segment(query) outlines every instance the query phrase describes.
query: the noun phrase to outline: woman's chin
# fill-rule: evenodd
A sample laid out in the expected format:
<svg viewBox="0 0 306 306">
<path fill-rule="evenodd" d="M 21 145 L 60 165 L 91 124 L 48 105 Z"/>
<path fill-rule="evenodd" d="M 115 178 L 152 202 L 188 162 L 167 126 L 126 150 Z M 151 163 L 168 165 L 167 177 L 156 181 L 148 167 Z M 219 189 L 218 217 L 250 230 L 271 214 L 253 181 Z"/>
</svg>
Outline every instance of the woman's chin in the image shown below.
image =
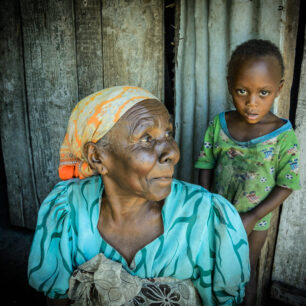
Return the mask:
<svg viewBox="0 0 306 306">
<path fill-rule="evenodd" d="M 160 201 L 164 199 L 170 194 L 171 190 L 171 188 L 172 178 L 169 180 L 167 180 L 156 182 L 155 183 L 151 185 L 151 189 L 149 193 L 149 200 L 158 201 Z"/>
</svg>

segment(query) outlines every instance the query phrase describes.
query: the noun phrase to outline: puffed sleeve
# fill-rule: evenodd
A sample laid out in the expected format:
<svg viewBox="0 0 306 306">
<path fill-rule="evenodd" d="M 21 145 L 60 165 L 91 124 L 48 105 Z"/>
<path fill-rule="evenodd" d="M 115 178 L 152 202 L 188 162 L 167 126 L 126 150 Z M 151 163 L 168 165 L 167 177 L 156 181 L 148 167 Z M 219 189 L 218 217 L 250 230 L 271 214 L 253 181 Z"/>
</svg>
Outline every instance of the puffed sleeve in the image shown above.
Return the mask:
<svg viewBox="0 0 306 306">
<path fill-rule="evenodd" d="M 195 284 L 201 296 L 204 305 L 236 305 L 242 302 L 244 295 L 244 289 L 246 284 L 249 280 L 250 272 L 248 239 L 241 220 L 236 210 L 227 200 L 220 196 L 213 194 L 211 198 L 212 203 L 207 224 L 207 231 L 208 235 L 202 243 L 202 247 L 200 250 L 197 261 L 199 273 L 199 277 Z M 209 253 L 209 259 L 204 255 L 205 253 Z"/>
<path fill-rule="evenodd" d="M 214 136 L 214 132 L 215 124 L 217 119 L 215 117 L 214 121 L 209 122 L 209 125 L 205 133 L 203 144 L 201 148 L 200 153 L 197 160 L 195 164 L 195 168 L 206 169 L 213 169 L 215 165 L 215 159 L 213 154 Z"/>
<path fill-rule="evenodd" d="M 285 135 L 280 144 L 280 150 L 279 154 L 277 171 L 276 176 L 276 184 L 283 187 L 295 190 L 300 189 L 299 176 L 299 148 L 298 141 L 295 134 L 293 130 L 289 130 Z"/>
<path fill-rule="evenodd" d="M 70 185 L 66 181 L 58 183 L 51 193 L 47 197 L 42 204 L 39 211 L 37 225 L 30 253 L 28 267 L 28 274 L 29 284 L 37 290 L 43 292 L 49 297 L 55 299 L 67 298 L 67 290 L 69 286 L 69 278 L 73 271 L 72 264 L 72 236 L 70 215 L 70 211 L 68 203 L 67 191 Z"/>
</svg>

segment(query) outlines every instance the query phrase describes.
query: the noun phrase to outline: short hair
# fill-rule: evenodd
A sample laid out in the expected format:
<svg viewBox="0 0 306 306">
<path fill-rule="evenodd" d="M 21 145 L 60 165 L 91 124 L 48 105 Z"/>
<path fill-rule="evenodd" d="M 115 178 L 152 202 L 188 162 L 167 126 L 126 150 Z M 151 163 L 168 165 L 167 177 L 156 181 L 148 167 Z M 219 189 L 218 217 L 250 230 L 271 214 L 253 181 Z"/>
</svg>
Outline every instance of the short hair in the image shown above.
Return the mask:
<svg viewBox="0 0 306 306">
<path fill-rule="evenodd" d="M 278 47 L 270 41 L 268 40 L 257 39 L 253 39 L 245 42 L 236 47 L 232 54 L 232 55 L 228 64 L 228 77 L 230 77 L 235 70 L 235 67 L 238 63 L 238 61 L 254 57 L 272 56 L 276 58 L 280 66 L 281 70 L 281 75 L 283 78 L 285 68 L 284 65 L 283 58 Z"/>
</svg>

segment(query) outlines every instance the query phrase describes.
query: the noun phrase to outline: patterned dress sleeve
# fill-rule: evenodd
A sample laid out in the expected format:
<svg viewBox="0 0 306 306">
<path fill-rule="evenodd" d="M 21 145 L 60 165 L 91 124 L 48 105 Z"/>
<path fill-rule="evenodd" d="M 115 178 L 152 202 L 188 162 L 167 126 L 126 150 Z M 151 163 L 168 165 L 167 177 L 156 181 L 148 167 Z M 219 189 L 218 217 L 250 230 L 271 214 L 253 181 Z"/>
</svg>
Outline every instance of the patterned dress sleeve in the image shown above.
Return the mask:
<svg viewBox="0 0 306 306">
<path fill-rule="evenodd" d="M 72 237 L 70 215 L 70 210 L 67 198 L 68 181 L 58 183 L 42 204 L 39 211 L 37 225 L 30 253 L 28 267 L 28 274 L 29 284 L 38 291 L 41 291 L 50 298 L 56 299 L 67 298 L 67 292 L 69 285 L 69 279 L 73 271 L 72 264 Z"/>
<path fill-rule="evenodd" d="M 204 140 L 203 144 L 201 148 L 200 153 L 197 160 L 195 164 L 195 168 L 206 169 L 213 169 L 215 165 L 215 161 L 213 153 L 214 135 L 214 133 L 215 123 L 217 119 L 215 117 L 214 121 L 209 122 L 209 125 L 205 133 Z"/>
<path fill-rule="evenodd" d="M 278 164 L 278 168 L 276 170 L 276 185 L 294 190 L 300 189 L 299 168 L 299 146 L 298 141 L 295 134 L 293 130 L 289 130 L 281 140 Z"/>
<path fill-rule="evenodd" d="M 241 220 L 235 208 L 225 199 L 221 196 L 214 194 L 212 196 L 212 204 L 211 209 L 207 223 L 207 228 L 208 236 L 202 244 L 202 249 L 198 257 L 199 277 L 195 284 L 201 296 L 204 305 L 233 305 L 240 304 L 243 300 L 245 290 L 244 289 L 246 284 L 249 280 L 250 272 L 248 239 Z M 209 252 L 209 261 L 207 261 L 207 257 Z"/>
</svg>

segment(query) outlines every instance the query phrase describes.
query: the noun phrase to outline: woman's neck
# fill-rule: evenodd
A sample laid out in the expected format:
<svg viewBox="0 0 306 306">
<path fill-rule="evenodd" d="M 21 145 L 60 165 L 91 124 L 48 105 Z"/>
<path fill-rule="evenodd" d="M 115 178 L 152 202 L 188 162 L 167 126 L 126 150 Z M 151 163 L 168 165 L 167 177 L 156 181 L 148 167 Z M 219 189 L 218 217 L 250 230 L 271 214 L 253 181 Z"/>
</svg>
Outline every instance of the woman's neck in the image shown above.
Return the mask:
<svg viewBox="0 0 306 306">
<path fill-rule="evenodd" d="M 118 224 L 129 222 L 142 218 L 149 214 L 152 211 L 161 210 L 162 205 L 158 202 L 151 201 L 140 196 L 126 192 L 120 188 L 118 188 L 112 184 L 109 184 L 109 182 L 104 182 L 104 191 L 102 199 L 103 215 L 108 217 L 108 221 L 114 222 Z"/>
<path fill-rule="evenodd" d="M 98 229 L 102 238 L 112 246 L 124 257 L 128 264 L 131 262 L 137 252 L 162 234 L 164 230 L 162 215 L 161 210 L 162 212 L 163 201 L 157 202 L 152 201 L 115 190 L 111 188 L 107 182 L 104 186 L 104 193 L 102 196 L 102 201 L 98 224 Z"/>
</svg>

